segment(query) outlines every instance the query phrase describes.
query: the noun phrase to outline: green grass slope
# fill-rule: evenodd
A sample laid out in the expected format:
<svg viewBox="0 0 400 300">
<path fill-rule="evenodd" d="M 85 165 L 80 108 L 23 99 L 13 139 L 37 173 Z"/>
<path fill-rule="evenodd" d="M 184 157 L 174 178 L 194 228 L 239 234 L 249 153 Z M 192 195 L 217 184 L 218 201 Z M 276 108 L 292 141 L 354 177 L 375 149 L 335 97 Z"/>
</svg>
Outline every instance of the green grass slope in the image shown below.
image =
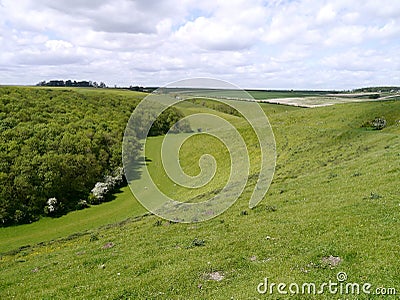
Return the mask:
<svg viewBox="0 0 400 300">
<path fill-rule="evenodd" d="M 398 179 L 400 174 L 400 101 L 385 101 L 341 105 L 312 109 L 304 109 L 266 104 L 262 106 L 268 115 L 276 137 L 278 160 L 274 180 L 268 193 L 260 205 L 250 211 L 247 206 L 254 182 L 250 181 L 242 196 L 229 210 L 211 221 L 193 224 L 174 224 L 152 216 L 147 216 L 93 231 L 92 234 L 27 248 L 12 255 L 2 255 L 0 263 L 0 299 L 218 299 L 286 299 L 290 296 L 276 293 L 260 295 L 256 288 L 267 276 L 274 283 L 295 283 L 314 282 L 317 286 L 330 281 L 337 282 L 336 275 L 344 271 L 348 277 L 347 282 L 372 283 L 371 294 L 379 287 L 394 288 L 400 293 L 399 254 L 400 208 Z M 328 299 L 337 298 L 362 299 L 381 298 L 376 295 L 332 295 L 326 291 L 321 295 L 291 295 L 292 299 Z M 186 148 L 181 159 L 188 172 L 197 172 L 192 156 L 199 151 L 201 140 L 193 140 L 194 146 Z M 368 130 L 360 126 L 367 121 L 384 116 L 389 124 L 383 131 Z M 249 145 L 253 171 L 257 170 L 257 153 Z M 329 265 L 324 258 L 331 256 L 340 257 L 339 265 Z M 150 154 L 152 161 L 149 165 L 157 175 L 157 154 Z M 174 192 L 169 181 L 159 180 L 167 192 Z M 209 188 L 208 193 L 224 181 L 222 176 Z M 216 159 L 224 159 L 224 152 L 215 151 Z M 208 149 L 210 142 L 206 138 L 202 149 Z M 7 244 L 12 237 L 4 237 L 1 242 Z M 157 147 L 157 138 L 149 141 Z M 178 197 L 184 195 L 184 191 L 179 191 Z M 244 134 L 249 130 L 243 125 Z"/>
</svg>

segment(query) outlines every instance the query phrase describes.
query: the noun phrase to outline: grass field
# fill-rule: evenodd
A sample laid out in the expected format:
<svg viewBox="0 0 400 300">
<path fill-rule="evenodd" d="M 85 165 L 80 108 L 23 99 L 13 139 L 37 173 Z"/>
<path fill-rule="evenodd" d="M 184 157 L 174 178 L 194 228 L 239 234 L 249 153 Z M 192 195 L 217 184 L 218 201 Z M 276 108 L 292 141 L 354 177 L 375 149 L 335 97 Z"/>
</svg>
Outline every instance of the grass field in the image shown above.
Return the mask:
<svg viewBox="0 0 400 300">
<path fill-rule="evenodd" d="M 225 98 L 253 99 L 259 100 L 264 99 L 292 98 L 294 97 L 298 98 L 300 97 L 321 96 L 326 94 L 330 92 L 318 91 L 277 91 L 255 90 L 237 90 L 225 89 L 221 90 L 207 89 L 192 89 L 188 90 L 182 89 L 171 89 L 170 92 L 178 94 L 195 96 Z"/>
<path fill-rule="evenodd" d="M 322 96 L 329 92 L 317 91 L 249 91 L 249 93 L 253 98 L 257 100 L 264 99 L 268 99 L 287 98 L 296 98 L 305 97 L 318 96 Z"/>
<path fill-rule="evenodd" d="M 126 188 L 114 201 L 89 209 L 69 214 L 59 219 L 45 219 L 30 225 L 0 229 L 3 252 L 28 244 L 33 245 L 13 254 L 2 255 L 0 263 L 0 293 L 1 299 L 186 299 L 269 299 L 284 298 L 276 292 L 272 295 L 260 295 L 256 288 L 267 276 L 271 282 L 295 283 L 312 282 L 318 285 L 330 281 L 336 281 L 337 272 L 347 272 L 348 282 L 371 283 L 373 293 L 377 287 L 394 288 L 400 293 L 399 260 L 400 204 L 398 178 L 400 174 L 400 101 L 387 101 L 346 104 L 310 109 L 268 104 L 261 104 L 273 128 L 276 139 L 278 160 L 274 180 L 268 193 L 260 205 L 250 211 L 248 204 L 254 182 L 250 179 L 242 196 L 229 210 L 211 221 L 193 224 L 174 224 L 151 215 L 102 228 L 97 228 L 101 225 L 120 221 L 123 214 L 127 217 L 141 215 L 144 211 L 131 197 Z M 223 185 L 226 171 L 222 170 L 209 186 L 188 194 L 186 190 L 177 190 L 161 171 L 157 148 L 161 142 L 161 137 L 149 139 L 149 169 L 163 190 L 180 198 L 201 197 Z M 183 148 L 181 158 L 183 167 L 190 175 L 198 172 L 197 159 L 200 151 L 213 154 L 218 162 L 226 162 L 226 155 L 219 144 L 199 137 Z M 247 126 L 240 118 L 216 112 L 237 126 L 249 144 L 252 172 L 257 170 L 257 150 Z M 386 118 L 388 127 L 381 131 L 369 130 L 360 126 L 378 116 Z M 34 243 L 89 230 L 89 234 L 40 245 Z M 292 299 L 333 299 L 330 293 L 321 295 L 291 295 Z M 185 103 L 181 108 L 186 113 L 210 110 L 193 104 Z M 381 298 L 376 295 L 343 295 L 337 298 L 362 299 Z M 329 263 L 329 256 L 339 257 L 340 264 Z M 57 233 L 51 233 L 58 223 L 66 225 Z M 118 217 L 106 216 L 118 206 Z"/>
</svg>

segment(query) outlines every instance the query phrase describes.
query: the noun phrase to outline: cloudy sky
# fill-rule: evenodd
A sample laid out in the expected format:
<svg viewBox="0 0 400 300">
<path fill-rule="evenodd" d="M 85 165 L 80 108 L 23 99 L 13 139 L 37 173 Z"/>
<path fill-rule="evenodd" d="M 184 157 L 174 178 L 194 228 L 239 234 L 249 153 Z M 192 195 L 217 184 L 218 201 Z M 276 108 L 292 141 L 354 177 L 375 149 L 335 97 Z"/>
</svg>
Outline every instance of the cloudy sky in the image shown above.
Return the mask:
<svg viewBox="0 0 400 300">
<path fill-rule="evenodd" d="M 396 0 L 223 0 L 60 0 L 0 0 L 0 84 L 34 84 L 42 80 L 63 79 L 103 81 L 110 86 L 117 85 L 164 85 L 176 80 L 193 77 L 210 77 L 231 82 L 243 88 L 293 89 L 350 89 L 364 86 L 381 85 L 400 85 L 400 1 Z"/>
</svg>

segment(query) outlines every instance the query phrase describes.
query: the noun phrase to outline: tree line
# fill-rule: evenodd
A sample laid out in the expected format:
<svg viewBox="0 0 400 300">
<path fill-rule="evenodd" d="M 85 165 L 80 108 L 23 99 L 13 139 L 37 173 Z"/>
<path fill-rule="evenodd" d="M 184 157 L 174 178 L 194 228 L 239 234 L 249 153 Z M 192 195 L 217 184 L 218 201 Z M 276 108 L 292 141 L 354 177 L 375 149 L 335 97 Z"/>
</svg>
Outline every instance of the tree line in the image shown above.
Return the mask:
<svg viewBox="0 0 400 300">
<path fill-rule="evenodd" d="M 396 93 L 400 92 L 400 87 L 396 86 L 380 86 L 376 87 L 367 87 L 355 89 L 352 91 L 357 93 L 362 92 L 398 92 Z"/>
<path fill-rule="evenodd" d="M 46 81 L 42 81 L 36 84 L 36 86 L 40 86 L 59 87 L 84 87 L 101 88 L 105 88 L 107 87 L 105 83 L 103 82 L 98 83 L 95 81 L 79 81 L 65 80 L 67 81 L 61 80 L 51 80 L 47 82 Z"/>
<path fill-rule="evenodd" d="M 79 81 L 65 80 L 67 81 L 61 80 L 52 80 L 48 81 L 41 81 L 36 84 L 36 86 L 47 87 L 73 87 L 96 88 L 108 88 L 108 86 L 103 82 L 98 83 L 95 81 Z M 127 89 L 133 91 L 141 92 L 150 93 L 156 90 L 159 87 L 146 87 L 135 85 L 136 86 L 131 85 L 128 87 L 117 87 L 116 85 L 112 88 L 121 89 Z"/>
</svg>

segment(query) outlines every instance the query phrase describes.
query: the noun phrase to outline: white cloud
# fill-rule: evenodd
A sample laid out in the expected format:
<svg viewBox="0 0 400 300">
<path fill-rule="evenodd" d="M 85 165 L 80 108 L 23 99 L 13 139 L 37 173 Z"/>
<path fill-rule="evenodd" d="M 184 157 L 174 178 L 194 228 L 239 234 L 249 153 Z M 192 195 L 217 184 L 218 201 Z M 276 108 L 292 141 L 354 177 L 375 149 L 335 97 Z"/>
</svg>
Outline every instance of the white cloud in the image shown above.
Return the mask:
<svg viewBox="0 0 400 300">
<path fill-rule="evenodd" d="M 337 16 L 337 14 L 336 12 L 331 4 L 327 4 L 319 10 L 319 11 L 316 18 L 317 23 L 322 24 L 329 23 L 335 20 Z"/>
<path fill-rule="evenodd" d="M 262 32 L 262 27 L 265 21 L 267 15 L 264 7 L 260 5 L 260 1 L 251 1 L 236 0 L 232 1 L 215 1 L 211 11 L 210 5 L 207 6 L 208 16 L 200 16 L 187 22 L 178 29 L 175 35 L 179 43 L 188 43 L 204 50 L 229 51 L 241 50 L 250 48 L 258 42 L 259 36 Z"/>
<path fill-rule="evenodd" d="M 386 23 L 385 24 L 369 28 L 369 36 L 370 38 L 381 39 L 384 41 L 391 42 L 390 38 L 399 38 L 400 36 L 400 23 L 397 18 L 396 20 L 392 19 Z"/>
<path fill-rule="evenodd" d="M 212 50 L 239 50 L 248 48 L 252 46 L 257 35 L 257 33 L 239 25 L 234 24 L 224 23 L 219 20 L 208 19 L 203 17 L 199 17 L 194 22 L 189 22 L 179 29 L 176 34 L 177 41 L 182 44 L 186 44 L 187 43 L 195 45 L 201 49 Z"/>
<path fill-rule="evenodd" d="M 399 84 L 400 63 L 398 57 L 400 42 L 400 2 L 385 0 L 333 0 L 329 1 L 305 0 L 292 1 L 280 0 L 228 0 L 164 0 L 95 0 L 81 1 L 19 0 L 17 5 L 13 0 L 2 0 L 0 7 L 0 71 L 0 83 L 15 83 L 30 84 L 55 78 L 68 78 L 87 79 L 122 85 L 138 84 L 145 85 L 159 85 L 190 76 L 207 76 L 230 80 L 237 85 L 245 87 L 275 88 L 347 88 L 377 84 Z"/>
<path fill-rule="evenodd" d="M 334 46 L 340 47 L 362 43 L 366 37 L 367 28 L 363 26 L 353 25 L 348 25 L 346 26 L 339 26 L 335 27 L 328 31 L 324 40 L 324 44 L 331 47 L 336 47 Z"/>
<path fill-rule="evenodd" d="M 400 65 L 400 59 L 395 56 L 394 53 L 389 53 L 385 51 L 379 50 L 365 50 L 358 48 L 353 48 L 343 52 L 333 54 L 322 59 L 322 63 L 328 67 L 335 70 L 352 71 L 378 72 L 382 71 L 389 70 L 393 67 L 398 69 Z"/>
</svg>

